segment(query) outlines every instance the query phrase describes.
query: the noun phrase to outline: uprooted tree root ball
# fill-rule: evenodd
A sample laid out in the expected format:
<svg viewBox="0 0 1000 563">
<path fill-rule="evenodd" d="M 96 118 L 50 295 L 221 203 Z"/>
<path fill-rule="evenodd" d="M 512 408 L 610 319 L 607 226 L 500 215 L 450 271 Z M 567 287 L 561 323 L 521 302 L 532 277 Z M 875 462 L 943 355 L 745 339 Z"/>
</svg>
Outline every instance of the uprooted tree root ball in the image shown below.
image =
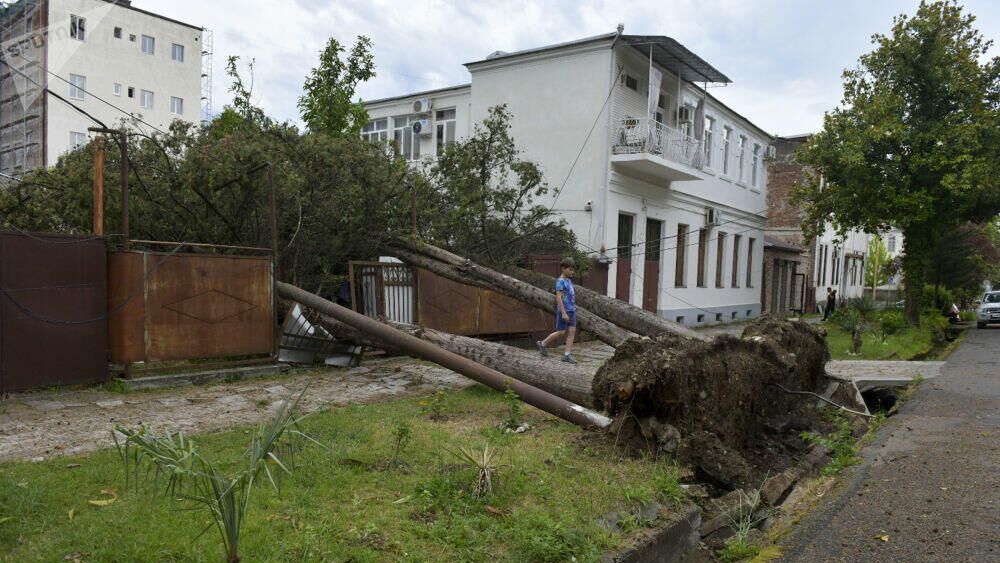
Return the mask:
<svg viewBox="0 0 1000 563">
<path fill-rule="evenodd" d="M 624 343 L 600 369 L 593 382 L 594 405 L 615 418 L 611 429 L 619 442 L 636 449 L 676 455 L 694 467 L 708 481 L 728 490 L 756 481 L 769 472 L 780 471 L 808 446 L 799 435 L 801 430 L 813 428 L 818 422 L 808 399 L 781 391 L 774 383 L 791 390 L 821 392 L 826 382 L 825 365 L 830 356 L 821 330 L 802 322 L 775 319 L 765 316 L 748 326 L 740 339 L 725 335 L 707 343 L 667 333 L 651 339 L 634 338 Z"/>
</svg>

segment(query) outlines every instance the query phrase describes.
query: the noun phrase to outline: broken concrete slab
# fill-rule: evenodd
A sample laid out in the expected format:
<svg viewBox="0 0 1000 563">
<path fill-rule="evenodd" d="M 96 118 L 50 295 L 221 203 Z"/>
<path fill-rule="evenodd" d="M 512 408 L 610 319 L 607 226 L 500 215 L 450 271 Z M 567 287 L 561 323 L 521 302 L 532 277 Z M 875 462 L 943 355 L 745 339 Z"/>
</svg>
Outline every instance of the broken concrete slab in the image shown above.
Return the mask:
<svg viewBox="0 0 1000 563">
<path fill-rule="evenodd" d="M 214 383 L 263 377 L 281 374 L 289 370 L 289 365 L 250 366 L 198 372 L 174 374 L 139 378 L 130 380 L 122 380 L 129 391 L 169 388 Z"/>
<path fill-rule="evenodd" d="M 35 409 L 47 412 L 64 409 L 66 407 L 62 402 L 58 401 L 38 399 L 26 399 L 21 402 Z"/>
<path fill-rule="evenodd" d="M 916 378 L 931 379 L 938 377 L 945 363 L 941 361 L 880 361 L 858 360 L 832 360 L 826 364 L 826 373 L 832 377 L 854 381 L 861 392 L 876 387 L 900 387 L 908 385 Z"/>
<path fill-rule="evenodd" d="M 112 400 L 104 400 L 96 401 L 95 403 L 98 407 L 106 409 L 110 409 L 123 406 L 125 401 L 114 399 Z"/>
</svg>

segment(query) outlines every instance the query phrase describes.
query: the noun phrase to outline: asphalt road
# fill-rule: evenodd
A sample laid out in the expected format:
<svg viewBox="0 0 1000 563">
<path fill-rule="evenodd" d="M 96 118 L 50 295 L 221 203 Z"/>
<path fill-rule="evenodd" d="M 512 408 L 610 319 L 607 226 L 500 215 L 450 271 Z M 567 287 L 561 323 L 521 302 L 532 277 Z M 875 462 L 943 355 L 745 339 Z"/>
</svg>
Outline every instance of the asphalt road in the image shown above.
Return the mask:
<svg viewBox="0 0 1000 563">
<path fill-rule="evenodd" d="M 970 330 L 964 343 L 950 356 L 939 378 L 927 381 L 879 431 L 872 442 L 863 451 L 864 463 L 849 470 L 840 485 L 827 494 L 827 498 L 797 525 L 784 544 L 784 562 L 1000 562 L 1000 328 Z"/>
</svg>

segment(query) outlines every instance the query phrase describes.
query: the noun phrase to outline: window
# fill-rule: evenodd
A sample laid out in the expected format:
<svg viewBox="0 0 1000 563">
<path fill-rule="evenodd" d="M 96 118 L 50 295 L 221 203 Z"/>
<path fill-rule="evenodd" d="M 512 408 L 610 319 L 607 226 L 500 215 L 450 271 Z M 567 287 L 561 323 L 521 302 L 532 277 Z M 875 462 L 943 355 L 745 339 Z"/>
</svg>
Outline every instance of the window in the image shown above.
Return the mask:
<svg viewBox="0 0 1000 563">
<path fill-rule="evenodd" d="M 441 153 L 444 147 L 455 142 L 456 120 L 456 111 L 453 107 L 452 109 L 439 110 L 435 112 L 436 124 L 436 140 L 437 154 Z"/>
<path fill-rule="evenodd" d="M 86 133 L 78 132 L 74 132 L 70 131 L 70 145 L 71 149 L 77 149 L 84 146 L 88 143 L 88 138 Z"/>
<path fill-rule="evenodd" d="M 688 225 L 678 225 L 676 245 L 675 283 L 675 287 L 686 287 L 686 251 L 687 245 Z"/>
<path fill-rule="evenodd" d="M 172 60 L 178 62 L 184 62 L 185 54 L 185 46 L 177 44 L 172 44 Z"/>
<path fill-rule="evenodd" d="M 712 158 L 715 123 L 715 119 L 706 115 L 704 130 L 704 161 L 706 167 L 711 168 L 712 166 Z"/>
<path fill-rule="evenodd" d="M 155 55 L 155 38 L 150 36 L 142 35 L 141 46 L 141 50 L 143 54 L 150 55 Z"/>
<path fill-rule="evenodd" d="M 130 98 L 134 98 L 135 92 L 135 91 L 134 87 L 128 87 L 127 92 L 127 96 Z"/>
<path fill-rule="evenodd" d="M 833 257 L 832 274 L 831 283 L 836 285 L 839 281 L 839 262 L 838 249 L 834 247 L 833 253 Z"/>
<path fill-rule="evenodd" d="M 372 143 L 383 144 L 388 142 L 388 118 L 383 118 L 370 121 L 362 128 L 361 133 L 363 139 Z"/>
<path fill-rule="evenodd" d="M 414 115 L 412 116 L 398 116 L 393 118 L 393 139 L 401 155 L 407 160 L 414 161 L 420 159 L 420 141 L 419 136 L 414 134 L 411 128 L 411 124 L 420 119 L 420 116 Z"/>
<path fill-rule="evenodd" d="M 664 112 L 666 105 L 666 96 L 659 93 L 657 103 L 657 110 L 655 113 L 655 118 L 656 122 L 660 123 L 664 123 Z"/>
<path fill-rule="evenodd" d="M 171 113 L 178 115 L 183 115 L 184 99 L 177 97 L 171 97 Z"/>
<path fill-rule="evenodd" d="M 86 41 L 86 19 L 75 15 L 71 15 L 70 20 L 70 37 L 81 41 Z"/>
<path fill-rule="evenodd" d="M 709 231 L 706 227 L 699 230 L 698 256 L 697 275 L 697 287 L 706 287 L 706 278 L 708 238 Z"/>
<path fill-rule="evenodd" d="M 69 96 L 74 99 L 83 100 L 85 99 L 86 85 L 86 77 L 81 75 L 71 74 L 70 75 L 69 83 L 70 82 Z"/>
<path fill-rule="evenodd" d="M 745 176 L 744 172 L 747 140 L 746 136 L 741 135 L 739 138 L 739 149 L 738 156 L 739 160 L 738 167 L 738 181 L 742 182 L 745 181 Z"/>
<path fill-rule="evenodd" d="M 749 288 L 753 287 L 753 272 L 755 238 L 748 238 L 748 244 L 746 274 L 746 287 Z M 748 316 L 751 314 L 748 310 Z"/>
<path fill-rule="evenodd" d="M 891 235 L 888 239 L 888 253 L 892 253 L 896 251 L 896 237 Z"/>
<path fill-rule="evenodd" d="M 753 149 L 752 156 L 751 179 L 751 184 L 754 188 L 758 186 L 758 170 L 760 154 L 760 150 L 761 148 L 759 144 L 754 144 Z"/>
<path fill-rule="evenodd" d="M 129 37 L 130 42 L 136 42 L 137 38 L 138 37 L 134 34 L 130 34 Z"/>
<path fill-rule="evenodd" d="M 731 287 L 735 288 L 739 287 L 739 277 L 740 259 L 741 243 L 742 235 L 735 234 L 733 241 L 733 254 L 731 280 Z"/>
<path fill-rule="evenodd" d="M 154 95 L 152 91 L 140 90 L 140 107 L 147 109 L 153 109 Z"/>
<path fill-rule="evenodd" d="M 725 245 L 726 233 L 720 232 L 717 236 L 717 249 L 716 272 L 716 279 L 715 283 L 717 288 L 724 288 L 724 266 L 725 262 L 724 258 L 725 252 Z"/>
<path fill-rule="evenodd" d="M 19 148 L 14 150 L 14 166 L 15 170 L 23 168 L 24 164 L 25 153 L 23 148 Z"/>
<path fill-rule="evenodd" d="M 625 75 L 624 79 L 624 83 L 625 87 L 638 92 L 638 82 L 636 78 L 630 75 Z"/>
<path fill-rule="evenodd" d="M 122 92 L 122 85 L 119 83 L 114 83 L 113 86 L 113 92 L 115 96 L 121 96 Z"/>
<path fill-rule="evenodd" d="M 115 27 L 114 30 L 114 38 L 118 39 L 122 39 L 123 33 L 123 31 L 121 27 Z"/>
<path fill-rule="evenodd" d="M 729 127 L 724 127 L 723 138 L 722 140 L 723 144 L 723 153 L 722 172 L 725 176 L 729 174 L 730 153 L 730 148 L 732 137 L 732 129 Z"/>
</svg>

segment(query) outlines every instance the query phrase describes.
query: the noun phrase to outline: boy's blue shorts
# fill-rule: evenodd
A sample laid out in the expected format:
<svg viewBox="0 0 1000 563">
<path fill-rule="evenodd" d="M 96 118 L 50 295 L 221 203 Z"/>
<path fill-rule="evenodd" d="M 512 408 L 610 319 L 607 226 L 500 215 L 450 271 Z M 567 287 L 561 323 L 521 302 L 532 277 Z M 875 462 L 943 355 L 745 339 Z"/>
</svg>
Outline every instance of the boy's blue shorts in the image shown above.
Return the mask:
<svg viewBox="0 0 1000 563">
<path fill-rule="evenodd" d="M 559 331 L 566 330 L 570 327 L 575 327 L 577 323 L 576 318 L 575 310 L 573 311 L 567 311 L 569 317 L 568 321 L 564 320 L 560 312 L 556 312 L 556 330 Z"/>
</svg>

